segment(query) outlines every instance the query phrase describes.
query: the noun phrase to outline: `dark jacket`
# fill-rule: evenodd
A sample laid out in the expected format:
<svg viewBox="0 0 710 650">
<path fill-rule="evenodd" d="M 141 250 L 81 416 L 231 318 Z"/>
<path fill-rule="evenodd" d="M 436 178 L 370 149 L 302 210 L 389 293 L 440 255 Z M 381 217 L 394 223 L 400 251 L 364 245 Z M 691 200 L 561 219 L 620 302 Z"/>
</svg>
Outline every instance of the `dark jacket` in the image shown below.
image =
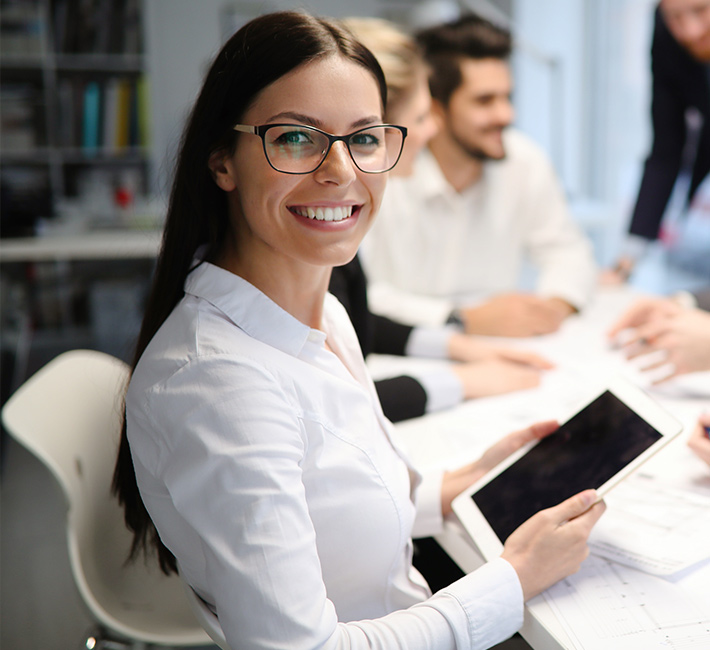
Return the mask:
<svg viewBox="0 0 710 650">
<path fill-rule="evenodd" d="M 396 355 L 404 355 L 407 341 L 413 328 L 370 312 L 367 300 L 367 280 L 357 255 L 350 263 L 333 269 L 330 282 L 329 291 L 337 297 L 347 310 L 358 337 L 364 356 L 373 353 Z M 423 415 L 425 411 L 427 398 L 425 390 L 417 380 L 408 376 L 400 376 L 374 382 L 384 412 L 387 418 L 394 422 Z"/>
<path fill-rule="evenodd" d="M 652 112 L 653 142 L 651 151 L 646 161 L 640 188 L 630 227 L 630 233 L 652 240 L 657 238 L 662 217 L 680 169 L 687 137 L 685 113 L 688 108 L 694 107 L 700 112 L 704 121 L 692 170 L 692 178 L 687 199 L 690 200 L 703 179 L 710 170 L 710 66 L 694 59 L 674 38 L 669 31 L 658 8 L 655 14 L 654 33 L 651 51 L 653 84 L 652 93 Z"/>
</svg>

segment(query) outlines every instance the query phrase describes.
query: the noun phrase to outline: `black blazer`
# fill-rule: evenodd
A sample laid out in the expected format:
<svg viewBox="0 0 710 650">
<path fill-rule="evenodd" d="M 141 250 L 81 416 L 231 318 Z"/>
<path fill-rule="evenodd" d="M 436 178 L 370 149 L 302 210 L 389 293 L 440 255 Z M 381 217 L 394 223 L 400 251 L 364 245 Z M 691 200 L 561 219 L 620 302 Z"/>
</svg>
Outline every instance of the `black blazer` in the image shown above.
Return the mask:
<svg viewBox="0 0 710 650">
<path fill-rule="evenodd" d="M 370 312 L 367 300 L 367 280 L 357 255 L 350 263 L 333 269 L 330 282 L 329 291 L 337 297 L 347 310 L 358 337 L 364 356 L 373 353 L 396 355 L 404 355 L 407 341 L 413 328 Z M 384 412 L 387 418 L 394 422 L 423 415 L 425 411 L 427 398 L 425 390 L 417 380 L 407 375 L 374 382 Z"/>
<path fill-rule="evenodd" d="M 645 163 L 644 171 L 636 204 L 629 229 L 630 233 L 652 240 L 657 238 L 662 217 L 680 169 L 683 150 L 686 140 L 685 110 L 691 107 L 698 108 L 704 121 L 693 169 L 688 202 L 710 169 L 710 65 L 696 60 L 676 41 L 669 31 L 657 7 L 651 52 L 653 85 L 652 92 L 652 109 L 653 142 L 651 151 Z"/>
<path fill-rule="evenodd" d="M 710 288 L 702 291 L 697 292 L 694 294 L 698 304 L 699 308 L 710 312 Z"/>
</svg>

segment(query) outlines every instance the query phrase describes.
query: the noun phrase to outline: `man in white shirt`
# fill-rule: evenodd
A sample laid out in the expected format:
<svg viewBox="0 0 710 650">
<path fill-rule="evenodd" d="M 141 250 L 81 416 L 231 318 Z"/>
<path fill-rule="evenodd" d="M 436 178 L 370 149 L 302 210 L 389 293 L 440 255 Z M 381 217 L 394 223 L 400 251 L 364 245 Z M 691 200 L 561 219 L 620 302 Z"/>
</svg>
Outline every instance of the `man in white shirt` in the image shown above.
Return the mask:
<svg viewBox="0 0 710 650">
<path fill-rule="evenodd" d="M 418 159 L 411 177 L 390 178 L 378 219 L 363 246 L 363 260 L 371 285 L 372 310 L 419 325 L 436 325 L 448 321 L 460 324 L 467 333 L 506 336 L 529 336 L 554 332 L 568 315 L 582 308 L 590 297 L 596 278 L 596 267 L 589 242 L 570 217 L 560 184 L 548 159 L 532 141 L 510 128 L 514 114 L 510 99 L 512 84 L 508 61 L 511 49 L 510 34 L 476 16 L 468 15 L 453 23 L 430 28 L 418 36 L 432 70 L 430 81 L 435 115 L 442 128 Z M 517 291 L 526 259 L 537 271 L 534 295 Z"/>
</svg>

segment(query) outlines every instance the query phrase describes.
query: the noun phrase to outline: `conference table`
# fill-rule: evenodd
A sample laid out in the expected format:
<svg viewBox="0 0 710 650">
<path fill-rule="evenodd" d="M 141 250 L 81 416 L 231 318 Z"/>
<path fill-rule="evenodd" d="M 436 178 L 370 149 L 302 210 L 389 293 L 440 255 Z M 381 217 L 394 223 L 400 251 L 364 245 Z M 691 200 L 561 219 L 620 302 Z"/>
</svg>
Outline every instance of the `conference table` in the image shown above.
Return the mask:
<svg viewBox="0 0 710 650">
<path fill-rule="evenodd" d="M 401 444 L 419 469 L 455 468 L 476 459 L 487 446 L 507 433 L 543 419 L 567 419 L 591 389 L 615 375 L 639 385 L 684 425 L 682 433 L 606 496 L 607 510 L 590 538 L 591 553 L 579 572 L 526 603 L 522 635 L 535 650 L 634 650 L 710 648 L 710 468 L 692 453 L 685 442 L 701 411 L 710 410 L 710 373 L 693 373 L 654 386 L 651 382 L 667 369 L 642 373 L 639 360 L 629 361 L 621 350 L 609 343 L 605 333 L 622 312 L 643 294 L 625 286 L 601 288 L 585 312 L 570 317 L 555 334 L 527 339 L 491 339 L 538 352 L 555 363 L 555 369 L 544 372 L 540 385 L 533 389 L 467 401 L 454 409 L 430 414 L 396 425 Z M 465 572 L 474 570 L 484 562 L 474 542 L 453 514 L 436 540 Z M 384 377 L 402 370 L 446 363 L 441 361 L 375 356 L 368 361 L 374 377 Z"/>
</svg>

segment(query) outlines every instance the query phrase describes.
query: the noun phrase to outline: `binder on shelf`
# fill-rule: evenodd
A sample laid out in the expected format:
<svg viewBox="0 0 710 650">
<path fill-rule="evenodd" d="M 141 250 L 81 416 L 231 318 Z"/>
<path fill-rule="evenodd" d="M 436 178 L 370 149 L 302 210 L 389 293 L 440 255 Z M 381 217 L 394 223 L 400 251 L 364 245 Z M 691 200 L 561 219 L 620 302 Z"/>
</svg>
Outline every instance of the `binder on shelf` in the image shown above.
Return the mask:
<svg viewBox="0 0 710 650">
<path fill-rule="evenodd" d="M 84 92 L 83 117 L 83 136 L 82 147 L 87 155 L 95 155 L 99 146 L 100 120 L 100 92 L 99 83 L 92 81 L 86 84 Z"/>
<path fill-rule="evenodd" d="M 129 145 L 129 130 L 131 91 L 130 82 L 126 79 L 121 79 L 118 86 L 117 101 L 117 116 L 116 149 L 126 149 Z"/>
<path fill-rule="evenodd" d="M 62 147 L 70 147 L 76 145 L 77 139 L 75 129 L 74 107 L 75 103 L 74 94 L 75 93 L 74 86 L 69 79 L 61 79 L 57 86 L 57 106 L 58 110 L 57 127 L 57 144 Z"/>
<path fill-rule="evenodd" d="M 52 4 L 52 27 L 56 51 L 61 53 L 108 54 L 139 54 L 142 50 L 140 20 L 140 3 L 136 0 L 55 0 Z"/>
<path fill-rule="evenodd" d="M 149 93 L 149 86 L 145 77 L 141 76 L 137 82 L 138 130 L 138 146 L 146 149 L 150 146 L 149 135 L 150 108 Z"/>
<path fill-rule="evenodd" d="M 39 89 L 31 83 L 17 83 L 15 84 L 3 84 L 0 93 L 0 101 L 2 105 L 2 111 L 0 115 L 0 145 L 4 151 L 23 152 L 31 152 L 40 144 L 39 139 L 40 131 L 37 108 L 39 101 Z"/>
<path fill-rule="evenodd" d="M 108 154 L 114 153 L 118 145 L 117 138 L 119 114 L 118 108 L 119 98 L 119 88 L 120 80 L 115 77 L 106 81 L 104 85 L 104 105 L 103 128 L 102 146 Z"/>
</svg>

